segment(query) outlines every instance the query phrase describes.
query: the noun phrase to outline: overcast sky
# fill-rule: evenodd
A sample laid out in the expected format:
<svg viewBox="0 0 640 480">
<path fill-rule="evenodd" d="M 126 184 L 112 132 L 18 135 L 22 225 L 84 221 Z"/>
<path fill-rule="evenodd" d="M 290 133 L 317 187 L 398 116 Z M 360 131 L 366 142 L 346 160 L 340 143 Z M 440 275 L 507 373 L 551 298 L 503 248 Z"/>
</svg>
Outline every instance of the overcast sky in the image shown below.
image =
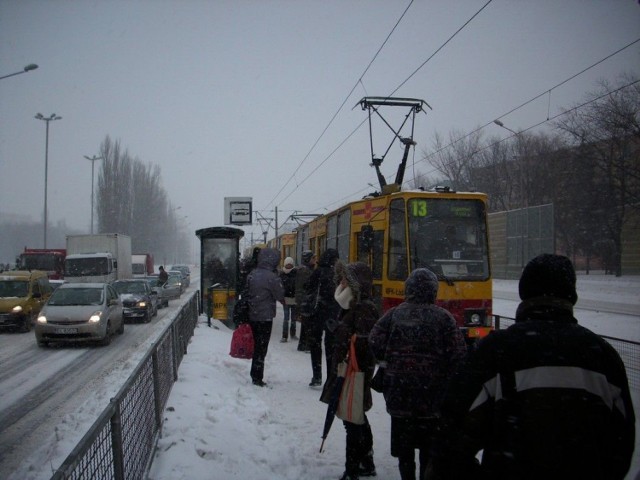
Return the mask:
<svg viewBox="0 0 640 480">
<path fill-rule="evenodd" d="M 493 0 L 483 9 L 488 0 L 430 0 L 216 1 L 116 1 L 0 0 L 0 76 L 16 72 L 32 62 L 40 66 L 37 70 L 0 80 L 0 216 L 19 215 L 37 222 L 42 218 L 44 199 L 45 123 L 33 118 L 36 113 L 60 115 L 63 119 L 50 123 L 49 140 L 48 205 L 50 225 L 63 220 L 71 227 L 90 231 L 91 164 L 84 156 L 94 156 L 107 134 L 140 161 L 160 165 L 164 186 L 173 205 L 178 207 L 190 230 L 223 225 L 223 197 L 252 197 L 254 208 L 270 219 L 277 205 L 280 223 L 295 210 L 304 213 L 324 212 L 361 196 L 368 183 L 378 184 L 370 162 L 369 132 L 365 125 L 340 146 L 367 116 L 356 104 L 362 97 L 391 95 L 424 99 L 434 109 L 418 116 L 414 138 L 418 143 L 415 159 L 431 144 L 435 131 L 447 136 L 451 130 L 470 131 L 500 116 L 640 38 L 640 6 L 637 0 Z M 529 128 L 584 98 L 600 78 L 613 81 L 622 71 L 640 73 L 640 42 L 535 101 L 501 119 L 513 130 Z M 394 173 L 402 153 L 400 147 L 392 148 L 382 168 L 386 176 Z M 387 148 L 389 131 L 374 132 L 374 148 L 379 155 Z M 483 130 L 484 135 L 508 136 L 508 132 L 492 124 Z M 346 103 L 317 145 L 312 148 L 345 99 Z M 424 162 L 415 164 L 416 171 L 429 172 Z M 438 49 L 469 21 L 437 54 Z M 244 229 L 259 235 L 260 227 Z M 414 175 L 410 165 L 405 180 Z"/>
</svg>

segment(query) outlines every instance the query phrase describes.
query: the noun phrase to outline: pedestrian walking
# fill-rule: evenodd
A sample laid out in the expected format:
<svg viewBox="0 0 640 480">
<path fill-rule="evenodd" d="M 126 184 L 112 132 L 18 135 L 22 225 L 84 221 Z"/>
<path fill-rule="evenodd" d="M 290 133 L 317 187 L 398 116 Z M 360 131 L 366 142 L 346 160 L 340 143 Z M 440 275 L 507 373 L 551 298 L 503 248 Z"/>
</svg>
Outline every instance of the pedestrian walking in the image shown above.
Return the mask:
<svg viewBox="0 0 640 480">
<path fill-rule="evenodd" d="M 316 255 L 310 250 L 305 250 L 302 254 L 302 264 L 296 268 L 295 295 L 297 308 L 298 320 L 300 323 L 300 336 L 297 349 L 299 351 L 309 351 L 307 334 L 308 330 L 306 318 L 301 315 L 300 307 L 303 303 L 305 296 L 305 287 L 316 265 Z"/>
<path fill-rule="evenodd" d="M 337 364 L 346 360 L 350 350 L 351 339 L 355 334 L 355 350 L 358 367 L 364 372 L 364 391 L 362 409 L 366 413 L 372 406 L 372 398 L 370 384 L 375 367 L 376 360 L 369 348 L 368 341 L 369 333 L 380 317 L 379 312 L 372 299 L 373 276 L 370 268 L 365 264 L 360 262 L 347 264 L 339 261 L 335 264 L 335 277 L 337 285 L 334 296 L 340 307 L 339 322 L 335 332 L 334 348 L 332 354 L 331 369 L 328 374 L 325 386 L 333 385 L 333 379 L 337 374 Z M 346 433 L 345 471 L 340 480 L 352 480 L 367 476 L 376 476 L 376 471 L 373 456 L 373 438 L 370 425 L 365 413 L 363 425 L 343 421 Z M 331 392 L 323 391 L 323 396 Z"/>
<path fill-rule="evenodd" d="M 515 323 L 505 330 L 496 331 L 481 341 L 453 379 L 443 405 L 441 430 L 434 443 L 433 456 L 428 478 L 445 479 L 487 478 L 496 479 L 516 479 L 569 478 L 613 480 L 625 478 L 633 455 L 635 436 L 635 417 L 624 365 L 615 349 L 600 336 L 579 325 L 573 314 L 573 307 L 577 300 L 575 270 L 569 258 L 560 255 L 544 254 L 531 260 L 523 270 L 519 283 L 519 294 L 522 301 L 517 308 Z M 482 450 L 481 462 L 475 456 Z"/>
<path fill-rule="evenodd" d="M 436 431 L 441 402 L 449 380 L 466 354 L 466 345 L 453 317 L 448 311 L 435 305 L 439 284 L 436 275 L 426 268 L 420 268 L 411 272 L 405 283 L 405 301 L 396 307 L 389 310 L 374 326 L 369 336 L 370 348 L 379 362 L 384 362 L 383 391 L 387 411 L 391 417 L 391 455 L 397 458 L 401 480 L 416 480 L 415 449 L 419 451 L 419 479 L 422 480 L 428 464 L 432 436 Z"/>
<path fill-rule="evenodd" d="M 284 303 L 284 290 L 281 282 L 276 272 L 280 259 L 280 251 L 266 247 L 258 252 L 256 268 L 252 270 L 247 279 L 247 289 L 249 297 L 250 311 L 249 317 L 254 339 L 254 349 L 250 374 L 254 385 L 263 387 L 267 385 L 263 380 L 265 359 L 272 330 L 273 320 L 276 314 L 276 302 Z"/>
<path fill-rule="evenodd" d="M 283 319 L 283 326 L 281 342 L 287 342 L 289 334 L 292 339 L 296 339 L 296 330 L 297 308 L 295 295 L 296 277 L 297 271 L 295 267 L 293 258 L 287 257 L 284 262 L 280 277 L 284 290 Z"/>
<path fill-rule="evenodd" d="M 340 307 L 334 297 L 335 290 L 334 273 L 334 265 L 339 257 L 337 249 L 328 248 L 321 256 L 316 269 L 311 275 L 305 289 L 305 297 L 303 301 L 303 311 L 310 312 L 307 322 L 308 334 L 307 340 L 311 355 L 312 373 L 312 379 L 309 386 L 314 387 L 322 385 L 322 341 L 324 335 L 324 342 L 327 372 L 329 370 L 333 349 L 335 330 L 337 326 Z"/>
</svg>

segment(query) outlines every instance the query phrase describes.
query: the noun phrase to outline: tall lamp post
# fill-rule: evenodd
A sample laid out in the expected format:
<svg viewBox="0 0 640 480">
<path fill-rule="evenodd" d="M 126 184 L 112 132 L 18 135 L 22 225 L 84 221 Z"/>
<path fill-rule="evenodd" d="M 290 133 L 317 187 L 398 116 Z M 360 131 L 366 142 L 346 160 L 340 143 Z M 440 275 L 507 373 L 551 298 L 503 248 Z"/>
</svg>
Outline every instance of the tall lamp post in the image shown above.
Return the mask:
<svg viewBox="0 0 640 480">
<path fill-rule="evenodd" d="M 21 71 L 6 75 L 0 77 L 0 80 L 3 79 L 10 77 L 28 72 L 34 70 L 38 68 L 38 65 L 34 64 L 27 64 Z"/>
<path fill-rule="evenodd" d="M 92 177 L 91 188 L 91 221 L 90 232 L 93 236 L 94 218 L 94 167 L 95 161 L 104 159 L 102 157 L 93 155 L 95 156 L 90 157 L 85 155 L 84 158 L 91 161 L 92 167 L 92 174 L 91 179 Z"/>
<path fill-rule="evenodd" d="M 521 164 L 520 166 L 520 194 L 521 208 L 523 211 L 524 215 L 521 215 L 521 270 L 523 270 L 525 265 L 525 230 L 524 225 L 526 222 L 526 226 L 527 240 L 528 238 L 529 231 L 528 218 L 528 195 L 525 195 L 524 180 L 524 170 Z M 519 143 L 521 142 L 521 137 L 520 132 L 517 132 L 503 124 L 503 122 L 497 119 L 492 122 L 510 132 L 514 135 Z M 525 157 L 524 156 L 526 162 L 526 155 Z"/>
<path fill-rule="evenodd" d="M 35 118 L 39 120 L 45 121 L 46 125 L 46 132 L 45 155 L 45 171 L 44 194 L 44 246 L 43 248 L 47 249 L 47 232 L 48 220 L 47 201 L 48 167 L 48 154 L 49 132 L 49 122 L 62 119 L 62 117 L 56 115 L 55 113 L 50 115 L 49 117 L 44 117 L 41 113 L 37 113 Z"/>
</svg>

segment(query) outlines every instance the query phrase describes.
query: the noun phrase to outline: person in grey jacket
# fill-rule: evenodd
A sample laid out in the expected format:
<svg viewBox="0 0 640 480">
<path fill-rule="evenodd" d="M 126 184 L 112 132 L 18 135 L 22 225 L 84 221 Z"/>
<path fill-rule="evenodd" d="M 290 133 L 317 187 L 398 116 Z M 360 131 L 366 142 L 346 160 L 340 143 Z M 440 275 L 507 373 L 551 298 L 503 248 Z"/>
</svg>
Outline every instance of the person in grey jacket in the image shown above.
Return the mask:
<svg viewBox="0 0 640 480">
<path fill-rule="evenodd" d="M 267 352 L 274 318 L 276 314 L 276 302 L 284 303 L 284 289 L 276 270 L 280 260 L 280 254 L 278 250 L 266 248 L 259 251 L 256 268 L 250 274 L 247 281 L 250 307 L 249 319 L 254 339 L 254 350 L 250 374 L 254 385 L 263 387 L 267 384 L 263 381 L 264 369 L 264 362 Z"/>
</svg>

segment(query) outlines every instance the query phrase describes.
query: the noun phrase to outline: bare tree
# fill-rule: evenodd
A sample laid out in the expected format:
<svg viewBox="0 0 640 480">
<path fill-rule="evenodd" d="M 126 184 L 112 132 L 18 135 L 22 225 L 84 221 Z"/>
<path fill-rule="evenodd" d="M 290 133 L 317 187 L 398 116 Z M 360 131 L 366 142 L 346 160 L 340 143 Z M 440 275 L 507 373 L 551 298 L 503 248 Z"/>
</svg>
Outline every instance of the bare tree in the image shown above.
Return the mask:
<svg viewBox="0 0 640 480">
<path fill-rule="evenodd" d="M 472 170 L 477 166 L 480 159 L 479 151 L 481 150 L 481 132 L 478 130 L 468 134 L 455 130 L 450 132 L 448 142 L 439 133 L 435 133 L 432 147 L 434 153 L 424 152 L 425 158 L 429 164 L 433 166 L 442 176 L 448 180 L 456 190 L 472 190 L 476 189 L 476 185 L 472 185 Z"/>
<path fill-rule="evenodd" d="M 613 269 L 618 277 L 622 274 L 621 256 L 622 252 L 622 232 L 624 224 L 632 217 L 630 210 L 638 211 L 640 199 L 640 159 L 638 147 L 640 140 L 640 80 L 636 77 L 628 74 L 622 76 L 617 85 L 613 87 L 606 81 L 601 82 L 598 90 L 587 95 L 584 103 L 568 110 L 564 116 L 554 124 L 562 132 L 580 154 L 582 168 L 593 172 L 588 186 L 582 185 L 583 190 L 587 189 L 598 202 L 589 213 L 592 218 L 597 218 L 596 228 L 604 232 L 611 244 Z"/>
<path fill-rule="evenodd" d="M 131 230 L 131 215 L 133 202 L 132 193 L 132 162 L 127 152 L 122 152 L 119 141 L 113 142 L 108 135 L 100 146 L 100 155 L 103 159 L 98 179 L 97 200 L 98 232 L 112 232 L 130 234 Z"/>
</svg>

